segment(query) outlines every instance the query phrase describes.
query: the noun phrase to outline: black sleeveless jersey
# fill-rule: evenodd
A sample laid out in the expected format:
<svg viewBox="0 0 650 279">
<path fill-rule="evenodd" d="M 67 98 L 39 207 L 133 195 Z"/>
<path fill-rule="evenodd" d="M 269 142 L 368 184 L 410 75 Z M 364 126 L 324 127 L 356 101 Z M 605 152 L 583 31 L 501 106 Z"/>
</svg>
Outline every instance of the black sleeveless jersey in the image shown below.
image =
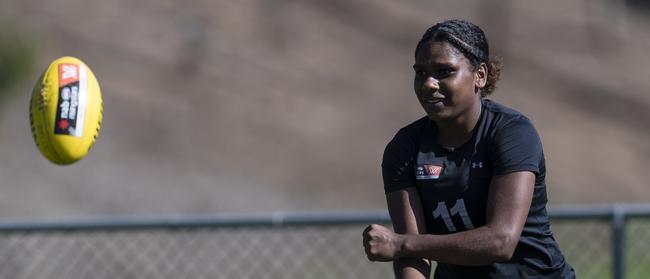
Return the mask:
<svg viewBox="0 0 650 279">
<path fill-rule="evenodd" d="M 536 176 L 532 203 L 518 244 L 511 260 L 486 266 L 461 266 L 438 262 L 434 278 L 575 278 L 573 270 L 565 260 L 551 232 L 546 208 L 547 198 L 545 182 L 545 162 L 541 142 L 535 129 L 529 120 L 520 113 L 488 99 L 483 99 L 480 117 L 470 140 L 463 145 L 453 150 L 443 148 L 437 141 L 437 128 L 434 122 L 425 117 L 401 129 L 387 146 L 385 150 L 382 165 L 385 193 L 416 186 L 420 196 L 429 234 L 446 234 L 468 230 L 485 225 L 488 189 L 493 176 L 520 171 L 531 171 Z"/>
</svg>

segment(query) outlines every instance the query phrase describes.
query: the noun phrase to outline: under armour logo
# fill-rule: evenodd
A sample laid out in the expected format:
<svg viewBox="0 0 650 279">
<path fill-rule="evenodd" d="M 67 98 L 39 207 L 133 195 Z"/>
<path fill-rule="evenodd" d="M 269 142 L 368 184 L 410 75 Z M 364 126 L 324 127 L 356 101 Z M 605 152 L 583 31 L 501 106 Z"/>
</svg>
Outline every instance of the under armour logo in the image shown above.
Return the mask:
<svg viewBox="0 0 650 279">
<path fill-rule="evenodd" d="M 473 169 L 478 168 L 483 168 L 483 162 L 480 162 L 476 163 L 472 162 L 472 167 Z"/>
</svg>

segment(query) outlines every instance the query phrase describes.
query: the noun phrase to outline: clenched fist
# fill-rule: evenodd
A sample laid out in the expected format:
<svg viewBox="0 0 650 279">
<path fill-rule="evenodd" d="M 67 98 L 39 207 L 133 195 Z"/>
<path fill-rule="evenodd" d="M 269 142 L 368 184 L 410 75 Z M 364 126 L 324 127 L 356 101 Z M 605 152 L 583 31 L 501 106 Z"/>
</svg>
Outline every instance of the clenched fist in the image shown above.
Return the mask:
<svg viewBox="0 0 650 279">
<path fill-rule="evenodd" d="M 363 231 L 363 243 L 368 259 L 372 261 L 392 261 L 398 258 L 404 242 L 405 236 L 394 233 L 393 231 L 383 226 L 375 224 L 371 224 Z"/>
</svg>

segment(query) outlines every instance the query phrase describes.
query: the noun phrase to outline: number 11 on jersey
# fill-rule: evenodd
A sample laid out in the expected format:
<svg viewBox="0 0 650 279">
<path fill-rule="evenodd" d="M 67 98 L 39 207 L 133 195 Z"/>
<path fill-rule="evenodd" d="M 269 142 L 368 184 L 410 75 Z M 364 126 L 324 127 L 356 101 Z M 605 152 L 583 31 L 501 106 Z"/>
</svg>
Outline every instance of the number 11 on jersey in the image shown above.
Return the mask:
<svg viewBox="0 0 650 279">
<path fill-rule="evenodd" d="M 455 205 L 449 209 L 444 201 L 438 203 L 436 209 L 432 212 L 434 219 L 441 217 L 445 224 L 447 228 L 450 232 L 456 232 L 457 229 L 452 220 L 452 215 L 459 215 L 461 218 L 466 229 L 473 229 L 474 227 L 468 214 L 466 208 L 465 204 L 463 199 L 457 199 Z"/>
</svg>

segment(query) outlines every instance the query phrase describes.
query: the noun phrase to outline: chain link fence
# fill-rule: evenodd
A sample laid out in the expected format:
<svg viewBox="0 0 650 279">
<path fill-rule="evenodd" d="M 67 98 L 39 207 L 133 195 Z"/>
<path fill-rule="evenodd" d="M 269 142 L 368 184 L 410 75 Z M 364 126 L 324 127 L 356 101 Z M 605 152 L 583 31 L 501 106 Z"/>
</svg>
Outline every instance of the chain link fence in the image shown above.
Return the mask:
<svg viewBox="0 0 650 279">
<path fill-rule="evenodd" d="M 0 223 L 0 278 L 22 279 L 57 278 L 154 278 L 158 279 L 207 278 L 393 278 L 391 263 L 372 263 L 366 260 L 361 241 L 361 232 L 368 223 L 389 223 L 386 212 L 341 212 L 329 213 L 276 214 L 268 216 L 219 216 L 208 218 L 191 218 L 168 220 L 139 219 L 75 222 Z M 623 241 L 617 240 L 611 210 L 600 208 L 551 210 L 553 232 L 564 253 L 581 278 L 611 278 L 616 276 L 615 246 L 623 244 L 625 278 L 650 278 L 650 213 L 625 216 Z"/>
</svg>

